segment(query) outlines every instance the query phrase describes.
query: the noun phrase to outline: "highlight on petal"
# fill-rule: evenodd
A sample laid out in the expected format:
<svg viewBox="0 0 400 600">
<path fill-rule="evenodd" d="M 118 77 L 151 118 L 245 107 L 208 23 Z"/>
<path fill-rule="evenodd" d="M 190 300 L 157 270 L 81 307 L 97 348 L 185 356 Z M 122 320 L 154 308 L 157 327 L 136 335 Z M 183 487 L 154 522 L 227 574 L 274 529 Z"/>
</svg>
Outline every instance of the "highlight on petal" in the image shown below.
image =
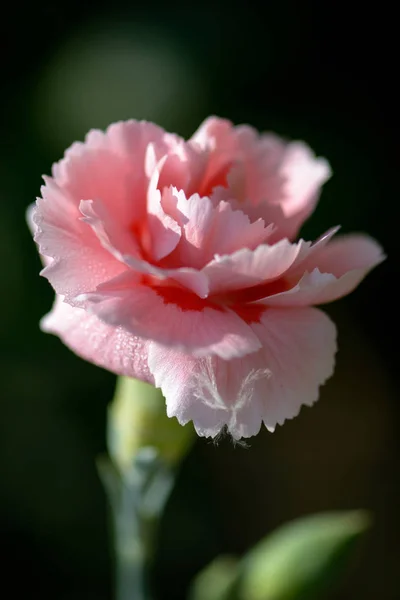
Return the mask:
<svg viewBox="0 0 400 600">
<path fill-rule="evenodd" d="M 121 327 L 110 326 L 101 321 L 94 315 L 89 314 L 84 309 L 70 306 L 63 301 L 62 297 L 57 295 L 52 309 L 41 321 L 41 327 L 43 331 L 57 335 L 71 350 L 84 359 L 117 374 L 136 378 L 151 383 L 155 382 L 147 366 L 147 355 L 148 341 L 132 335 Z"/>
<path fill-rule="evenodd" d="M 297 415 L 302 405 L 311 405 L 318 399 L 319 387 L 332 375 L 336 348 L 336 328 L 325 314 L 314 308 L 301 308 L 295 310 L 269 309 L 264 312 L 261 323 L 251 325 L 263 345 L 259 351 L 226 362 L 217 357 L 196 358 L 153 342 L 150 346 L 148 364 L 155 381 L 155 386 L 160 387 L 166 399 L 168 416 L 175 416 L 182 425 L 192 420 L 199 435 L 215 437 L 225 425 L 234 439 L 256 435 L 262 423 L 271 431 L 279 424 Z"/>
<path fill-rule="evenodd" d="M 155 167 L 149 183 L 147 194 L 147 209 L 148 217 L 147 217 L 149 232 L 148 246 L 146 249 L 147 253 L 157 262 L 172 252 L 179 242 L 181 235 L 181 229 L 174 219 L 164 212 L 161 202 L 161 193 L 157 188 L 160 174 L 167 157 L 165 155 Z M 152 145 L 149 148 L 151 155 L 153 152 Z"/>
</svg>

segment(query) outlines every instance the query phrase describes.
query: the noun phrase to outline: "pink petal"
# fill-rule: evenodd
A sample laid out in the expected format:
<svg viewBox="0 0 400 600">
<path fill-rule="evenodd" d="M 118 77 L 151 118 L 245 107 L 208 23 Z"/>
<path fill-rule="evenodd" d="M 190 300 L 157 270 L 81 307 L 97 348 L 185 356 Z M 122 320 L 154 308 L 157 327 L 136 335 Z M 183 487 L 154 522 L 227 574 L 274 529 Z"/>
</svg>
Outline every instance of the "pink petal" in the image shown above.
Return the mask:
<svg viewBox="0 0 400 600">
<path fill-rule="evenodd" d="M 191 140 L 210 154 L 208 171 L 217 172 L 229 169 L 225 176 L 226 182 L 220 177 L 222 185 L 229 187 L 232 197 L 238 199 L 242 205 L 242 210 L 248 214 L 251 220 L 262 218 L 267 225 L 273 223 L 277 226 L 274 241 L 286 237 L 293 239 L 304 221 L 315 208 L 321 186 L 331 176 L 330 167 L 325 159 L 317 158 L 306 144 L 299 142 L 289 143 L 273 134 L 259 135 L 255 129 L 246 125 L 234 127 L 230 122 L 214 117 L 206 120 Z"/>
<path fill-rule="evenodd" d="M 197 131 L 191 137 L 190 141 L 204 150 L 218 151 L 222 147 L 230 147 L 233 142 L 234 136 L 232 123 L 229 120 L 220 118 L 215 116 L 211 116 L 206 119 L 199 127 Z"/>
<path fill-rule="evenodd" d="M 283 192 L 284 196 L 281 204 L 286 218 L 290 220 L 286 227 L 288 237 L 294 236 L 303 223 L 313 211 L 317 202 L 320 188 L 331 177 L 331 170 L 327 161 L 322 158 L 317 158 L 308 146 L 302 142 L 293 142 L 288 144 L 279 169 L 280 174 L 284 181 Z"/>
<path fill-rule="evenodd" d="M 179 138 L 168 133 L 152 123 L 131 120 L 112 124 L 105 132 L 93 130 L 88 133 L 84 143 L 75 143 L 66 151 L 64 159 L 53 166 L 53 175 L 56 180 L 74 199 L 78 207 L 80 200 L 99 199 L 117 216 L 120 221 L 142 220 L 146 213 L 146 195 L 149 178 L 145 172 L 145 157 L 148 144 L 154 144 L 157 161 L 179 142 Z"/>
<path fill-rule="evenodd" d="M 259 385 L 264 404 L 263 420 L 269 430 L 273 430 L 277 424 L 282 425 L 284 421 L 297 415 L 302 405 L 310 406 L 318 399 L 320 386 L 334 373 L 334 357 L 337 349 L 336 340 L 336 327 L 325 313 L 313 308 L 302 308 L 293 310 L 279 309 L 272 309 L 265 311 L 260 324 L 255 323 L 251 326 L 263 344 L 262 354 L 272 374 L 268 379 L 265 387 Z"/>
<path fill-rule="evenodd" d="M 294 263 L 299 256 L 306 252 L 310 244 L 301 240 L 297 244 L 293 244 L 284 239 L 273 245 L 262 244 L 254 250 L 242 249 L 230 255 L 215 258 L 203 270 L 209 279 L 210 285 L 210 294 L 220 294 L 225 292 L 255 286 L 276 279 L 284 274 Z"/>
<path fill-rule="evenodd" d="M 332 375 L 336 348 L 336 328 L 326 315 L 316 309 L 306 308 L 296 310 L 272 309 L 265 311 L 261 323 L 252 326 L 264 345 L 259 351 L 244 357 L 226 361 L 216 357 L 196 358 L 154 343 L 150 345 L 148 363 L 157 387 L 161 388 L 167 402 L 167 412 L 170 417 L 175 416 L 182 425 L 192 420 L 199 435 L 215 437 L 225 425 L 234 439 L 249 437 L 257 434 L 263 421 L 271 432 L 275 426 L 298 414 L 302 405 L 311 405 L 318 399 L 319 387 Z"/>
<path fill-rule="evenodd" d="M 383 251 L 380 245 L 369 236 L 362 234 L 349 234 L 338 236 L 331 240 L 316 255 L 310 255 L 304 265 L 307 270 L 318 267 L 321 272 L 331 273 L 337 277 L 340 277 L 350 270 L 366 269 L 370 270 L 385 259 Z"/>
<path fill-rule="evenodd" d="M 201 299 L 207 298 L 209 290 L 208 280 L 204 273 L 194 269 L 188 268 L 166 269 L 154 266 L 146 261 L 140 260 L 127 256 L 122 256 L 123 260 L 130 269 L 120 273 L 117 277 L 105 281 L 98 285 L 96 289 L 100 291 L 103 289 L 109 291 L 114 289 L 127 288 L 131 287 L 141 281 L 139 274 L 150 275 L 151 283 L 155 286 L 168 286 L 179 291 L 184 295 L 192 292 Z"/>
<path fill-rule="evenodd" d="M 149 274 L 161 280 L 171 279 L 204 298 L 208 295 L 208 280 L 204 274 L 194 269 L 188 268 L 166 269 L 155 266 L 142 258 L 137 242 L 131 233 L 125 230 L 111 218 L 105 206 L 99 201 L 81 201 L 80 208 L 81 212 L 84 216 L 82 220 L 90 225 L 97 236 L 102 246 L 113 256 L 137 273 Z M 121 273 L 121 277 L 130 276 L 126 271 Z M 106 283 L 110 280 L 105 279 Z"/>
<path fill-rule="evenodd" d="M 208 197 L 200 197 L 197 193 L 187 199 L 183 190 L 178 191 L 174 188 L 164 190 L 163 203 L 181 225 L 183 235 L 175 251 L 168 258 L 166 265 L 177 265 L 184 264 L 188 266 L 200 269 L 214 258 L 215 254 L 227 254 L 241 248 L 254 249 L 268 238 L 272 231 L 272 227 L 266 228 L 262 220 L 251 223 L 248 217 L 241 211 L 232 209 L 229 203 L 224 201 L 215 206 Z"/>
<path fill-rule="evenodd" d="M 182 140 L 171 149 L 161 172 L 158 186 L 160 190 L 172 186 L 180 190 L 184 190 L 187 196 L 189 196 L 199 191 L 207 166 L 208 156 L 198 148 L 194 147 L 190 144 Z"/>
<path fill-rule="evenodd" d="M 116 328 L 105 324 L 94 315 L 89 315 L 84 309 L 72 307 L 64 302 L 60 296 L 57 296 L 51 312 L 42 319 L 41 324 L 42 330 L 59 336 L 66 345 L 80 357 L 119 375 L 124 375 L 152 383 L 154 381 L 147 365 L 148 342 L 131 334 L 120 327 Z"/>
<path fill-rule="evenodd" d="M 183 227 L 183 236 L 181 241 L 173 258 L 176 264 L 185 264 L 192 267 L 201 268 L 206 264 L 208 255 L 208 243 L 211 230 L 212 230 L 214 217 L 214 209 L 208 197 L 200 197 L 197 193 L 186 200 L 183 190 L 177 194 L 179 198 L 178 207 L 184 215 L 186 222 Z"/>
<path fill-rule="evenodd" d="M 372 269 L 383 261 L 385 257 L 381 248 L 373 239 L 363 235 L 350 235 L 336 238 L 323 247 L 319 251 L 309 255 L 300 267 L 314 270 L 306 272 L 292 289 L 264 299 L 259 302 L 271 306 L 301 306 L 326 303 L 342 297 L 352 292 Z M 313 268 L 316 263 L 319 267 Z"/>
<path fill-rule="evenodd" d="M 196 191 L 202 196 L 210 195 L 213 189 L 219 185 L 227 186 L 227 177 L 234 161 L 239 157 L 239 148 L 234 127 L 230 121 L 214 117 L 210 117 L 202 124 L 189 141 L 188 144 L 199 150 L 207 156 L 207 164 L 200 184 Z"/>
<path fill-rule="evenodd" d="M 43 198 L 38 199 L 35 207 L 31 212 L 31 217 L 35 232 L 34 238 L 39 247 L 40 253 L 45 257 L 49 257 L 43 261 L 48 265 L 40 273 L 47 278 L 58 293 L 66 296 L 66 301 L 71 301 L 74 296 L 94 288 L 105 280 L 112 278 L 120 273 L 125 267 L 116 261 L 114 257 L 100 245 L 99 240 L 89 226 L 80 220 L 81 215 L 68 196 L 52 180 L 48 180 L 47 185 L 42 188 Z"/>
<path fill-rule="evenodd" d="M 262 203 L 269 204 L 277 204 L 282 198 L 282 192 L 283 178 L 279 171 L 286 147 L 286 143 L 276 135 L 270 134 L 260 135 L 255 129 L 247 125 L 236 126 L 236 133 L 239 150 L 238 155 L 240 159 L 231 170 L 228 179 L 229 185 L 234 192 L 234 196 L 239 198 L 241 202 L 254 206 L 258 206 Z"/>
<path fill-rule="evenodd" d="M 240 210 L 233 210 L 229 202 L 221 201 L 217 207 L 217 211 L 213 226 L 213 231 L 212 248 L 210 254 L 210 260 L 215 254 L 224 255 L 230 254 L 239 249 L 246 248 L 250 250 L 254 250 L 261 244 L 265 243 L 270 236 L 273 230 L 273 225 L 266 226 L 262 218 L 250 223 L 248 216 Z"/>
<path fill-rule="evenodd" d="M 253 206 L 258 206 L 260 211 L 259 215 L 268 223 L 272 215 L 278 228 L 276 240 L 285 237 L 293 239 L 306 218 L 311 214 L 315 207 L 318 197 L 320 188 L 331 175 L 330 167 L 325 159 L 317 158 L 308 146 L 302 142 L 287 142 L 272 134 L 264 134 L 259 136 L 256 131 L 247 126 L 237 127 L 237 133 L 242 151 L 245 157 L 244 172 L 245 183 L 243 193 L 244 200 Z M 280 206 L 282 211 L 280 219 L 278 212 L 270 213 L 274 206 Z M 232 172 L 231 179 L 236 176 Z"/>
<path fill-rule="evenodd" d="M 258 349 L 260 344 L 256 336 L 249 326 L 234 313 L 227 309 L 218 307 L 182 290 L 166 287 L 158 287 L 157 291 L 143 285 L 137 285 L 129 289 L 126 280 L 115 283 L 116 287 L 113 291 L 111 283 L 96 292 L 79 296 L 77 300 L 86 304 L 86 308 L 107 324 L 114 326 L 121 326 L 134 335 L 159 342 L 168 346 L 191 352 L 198 356 L 216 354 L 226 359 L 243 355 Z"/>
<path fill-rule="evenodd" d="M 26 211 L 26 221 L 32 235 L 35 240 L 38 234 L 38 227 L 35 221 L 35 214 L 37 210 L 37 206 L 34 202 L 33 204 L 29 205 Z M 44 266 L 48 265 L 52 262 L 52 258 L 44 255 L 44 254 L 39 253 L 40 258 Z"/>
<path fill-rule="evenodd" d="M 36 207 L 32 213 L 32 218 L 35 225 L 35 241 L 40 245 L 40 249 L 46 255 L 51 256 L 55 253 L 54 246 L 57 242 L 52 239 L 46 239 L 47 232 L 44 231 L 48 225 L 52 230 L 60 231 L 61 235 L 67 235 L 74 238 L 82 236 L 88 244 L 97 245 L 95 239 L 88 228 L 80 222 L 79 203 L 77 204 L 67 191 L 60 187 L 55 181 L 48 177 L 44 177 L 45 185 L 41 187 L 42 198 L 37 198 L 36 203 Z"/>
<path fill-rule="evenodd" d="M 112 211 L 119 221 L 131 221 L 138 213 L 143 217 L 145 209 L 145 187 L 147 183 L 144 172 L 144 149 L 142 157 L 138 157 L 138 168 L 136 172 L 133 170 L 134 160 L 130 161 L 113 152 L 105 143 L 102 149 L 93 149 L 89 144 L 79 146 L 79 154 L 74 149 L 69 152 L 61 165 L 52 172 L 62 175 L 55 178 L 56 181 L 74 200 L 77 207 L 81 200 L 99 199 Z"/>
<path fill-rule="evenodd" d="M 167 401 L 167 416 L 176 417 L 182 426 L 192 420 L 198 434 L 207 437 L 215 437 L 229 420 L 229 399 L 221 399 L 216 382 L 216 371 L 227 370 L 232 361 L 227 362 L 213 357 L 198 358 L 152 342 L 149 348 L 149 368 L 154 377 L 156 387 L 160 388 Z"/>
<path fill-rule="evenodd" d="M 161 204 L 161 193 L 157 188 L 161 171 L 165 162 L 166 158 L 165 156 L 156 166 L 151 177 L 147 194 L 147 201 L 148 225 L 150 237 L 149 243 L 147 251 L 155 261 L 159 261 L 173 251 L 179 242 L 181 235 L 181 228 L 172 217 L 165 213 Z M 152 153 L 154 151 L 152 146 L 149 146 L 148 151 Z"/>
<path fill-rule="evenodd" d="M 146 149 L 150 142 L 157 143 L 157 154 L 165 154 L 178 140 L 152 124 L 130 121 L 113 125 L 104 133 L 95 130 L 89 133 L 84 144 L 76 143 L 65 153 L 65 158 L 53 167 L 54 179 L 45 178 L 46 186 L 42 188 L 43 199 L 39 199 L 34 217 L 37 229 L 35 238 L 43 255 L 53 259 L 43 272 L 58 293 L 65 295 L 68 301 L 78 294 L 97 287 L 99 283 L 117 275 L 124 269 L 106 249 L 102 249 L 94 232 L 81 221 L 78 208 L 81 200 L 99 199 L 110 209 L 116 222 L 130 224 L 130 218 L 138 220 L 145 215 L 148 179 L 144 170 L 144 164 Z"/>
<path fill-rule="evenodd" d="M 112 217 L 106 207 L 101 200 L 81 200 L 79 209 L 82 215 L 81 220 L 90 225 L 99 240 L 100 244 L 117 259 L 123 261 L 123 255 L 129 255 L 141 260 L 141 253 L 139 245 L 133 234 Z"/>
</svg>

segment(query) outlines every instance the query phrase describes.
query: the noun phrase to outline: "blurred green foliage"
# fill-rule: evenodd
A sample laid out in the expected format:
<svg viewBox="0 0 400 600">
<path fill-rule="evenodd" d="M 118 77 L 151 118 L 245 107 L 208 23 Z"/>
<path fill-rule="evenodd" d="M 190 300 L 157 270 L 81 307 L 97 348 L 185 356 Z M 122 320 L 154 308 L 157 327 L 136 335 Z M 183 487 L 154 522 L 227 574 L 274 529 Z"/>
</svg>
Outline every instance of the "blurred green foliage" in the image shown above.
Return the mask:
<svg viewBox="0 0 400 600">
<path fill-rule="evenodd" d="M 355 543 L 366 530 L 370 523 L 369 515 L 361 511 L 339 513 L 324 513 L 313 515 L 287 523 L 262 540 L 239 561 L 229 557 L 219 557 L 201 572 L 195 579 L 192 589 L 191 600 L 306 600 L 316 598 L 329 587 L 334 588 L 339 575 L 348 562 Z"/>
</svg>

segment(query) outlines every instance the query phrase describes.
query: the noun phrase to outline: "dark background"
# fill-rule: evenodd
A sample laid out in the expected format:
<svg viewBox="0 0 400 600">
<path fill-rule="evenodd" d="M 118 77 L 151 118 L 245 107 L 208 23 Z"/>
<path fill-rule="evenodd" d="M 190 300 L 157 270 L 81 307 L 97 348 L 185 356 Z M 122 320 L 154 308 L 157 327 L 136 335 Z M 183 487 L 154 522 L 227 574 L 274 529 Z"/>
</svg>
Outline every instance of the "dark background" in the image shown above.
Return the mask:
<svg viewBox="0 0 400 600">
<path fill-rule="evenodd" d="M 333 225 L 342 224 L 342 231 L 365 230 L 382 243 L 389 257 L 352 296 L 326 308 L 338 324 L 340 348 L 335 376 L 324 388 L 319 403 L 271 435 L 264 431 L 245 450 L 225 440 L 218 447 L 201 439 L 185 462 L 161 527 L 158 556 L 153 577 L 159 600 L 182 600 L 190 578 L 219 552 L 242 552 L 273 528 L 294 517 L 326 509 L 368 508 L 375 521 L 345 581 L 325 597 L 336 599 L 398 599 L 399 527 L 398 363 L 397 319 L 398 231 L 398 98 L 394 95 L 398 70 L 395 52 L 395 17 L 385 2 L 368 11 L 366 5 L 285 1 L 254 4 L 201 2 L 193 4 L 114 2 L 42 2 L 29 4 L 13 2 L 2 9 L 0 29 L 0 247 L 3 264 L 0 323 L 1 347 L 0 496 L 1 594 L 10 589 L 14 597 L 38 596 L 44 600 L 109 600 L 112 596 L 112 573 L 108 546 L 106 501 L 94 467 L 94 458 L 105 449 L 105 412 L 116 382 L 112 375 L 78 359 L 55 338 L 39 332 L 38 321 L 50 308 L 54 294 L 45 280 L 38 277 L 40 261 L 25 223 L 25 208 L 40 194 L 41 176 L 75 139 L 82 139 L 88 129 L 126 118 L 147 118 L 188 137 L 209 113 L 306 141 L 331 163 L 335 175 L 324 189 L 319 207 L 303 231 L 308 238 L 317 236 Z"/>
</svg>

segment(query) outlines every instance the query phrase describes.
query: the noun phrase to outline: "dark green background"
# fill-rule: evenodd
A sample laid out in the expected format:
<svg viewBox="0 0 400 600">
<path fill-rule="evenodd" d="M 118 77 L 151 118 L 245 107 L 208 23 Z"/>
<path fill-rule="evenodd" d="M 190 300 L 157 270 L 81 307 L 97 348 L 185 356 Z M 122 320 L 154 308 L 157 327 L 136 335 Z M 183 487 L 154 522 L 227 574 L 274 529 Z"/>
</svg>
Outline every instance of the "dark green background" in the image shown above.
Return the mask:
<svg viewBox="0 0 400 600">
<path fill-rule="evenodd" d="M 88 129 L 128 117 L 154 119 L 167 128 L 188 137 L 209 113 L 306 141 L 332 164 L 334 176 L 324 189 L 320 205 L 303 232 L 312 237 L 339 223 L 343 231 L 366 230 L 382 243 L 389 257 L 353 295 L 326 309 L 338 323 L 340 349 L 335 376 L 323 390 L 319 404 L 271 435 L 264 431 L 245 450 L 225 440 L 218 447 L 201 439 L 185 462 L 160 531 L 159 551 L 153 579 L 159 600 L 181 600 L 191 577 L 219 552 L 242 552 L 277 525 L 297 516 L 324 509 L 369 508 L 375 514 L 375 523 L 347 578 L 329 597 L 339 599 L 398 599 L 398 445 L 396 433 L 399 409 L 397 320 L 398 232 L 398 105 L 395 95 L 394 15 L 382 1 L 369 13 L 365 5 L 287 1 L 251 4 L 131 2 L 129 1 L 9 3 L 2 10 L 0 29 L 0 133 L 0 245 L 2 264 L 0 304 L 1 366 L 0 491 L 1 595 L 58 600 L 109 600 L 112 595 L 112 575 L 107 538 L 106 502 L 94 467 L 94 458 L 105 449 L 105 409 L 113 393 L 115 377 L 77 358 L 55 338 L 41 333 L 37 321 L 50 309 L 53 293 L 46 281 L 38 277 L 40 262 L 25 223 L 25 209 L 40 192 L 41 176 L 75 139 L 82 139 Z"/>
</svg>

